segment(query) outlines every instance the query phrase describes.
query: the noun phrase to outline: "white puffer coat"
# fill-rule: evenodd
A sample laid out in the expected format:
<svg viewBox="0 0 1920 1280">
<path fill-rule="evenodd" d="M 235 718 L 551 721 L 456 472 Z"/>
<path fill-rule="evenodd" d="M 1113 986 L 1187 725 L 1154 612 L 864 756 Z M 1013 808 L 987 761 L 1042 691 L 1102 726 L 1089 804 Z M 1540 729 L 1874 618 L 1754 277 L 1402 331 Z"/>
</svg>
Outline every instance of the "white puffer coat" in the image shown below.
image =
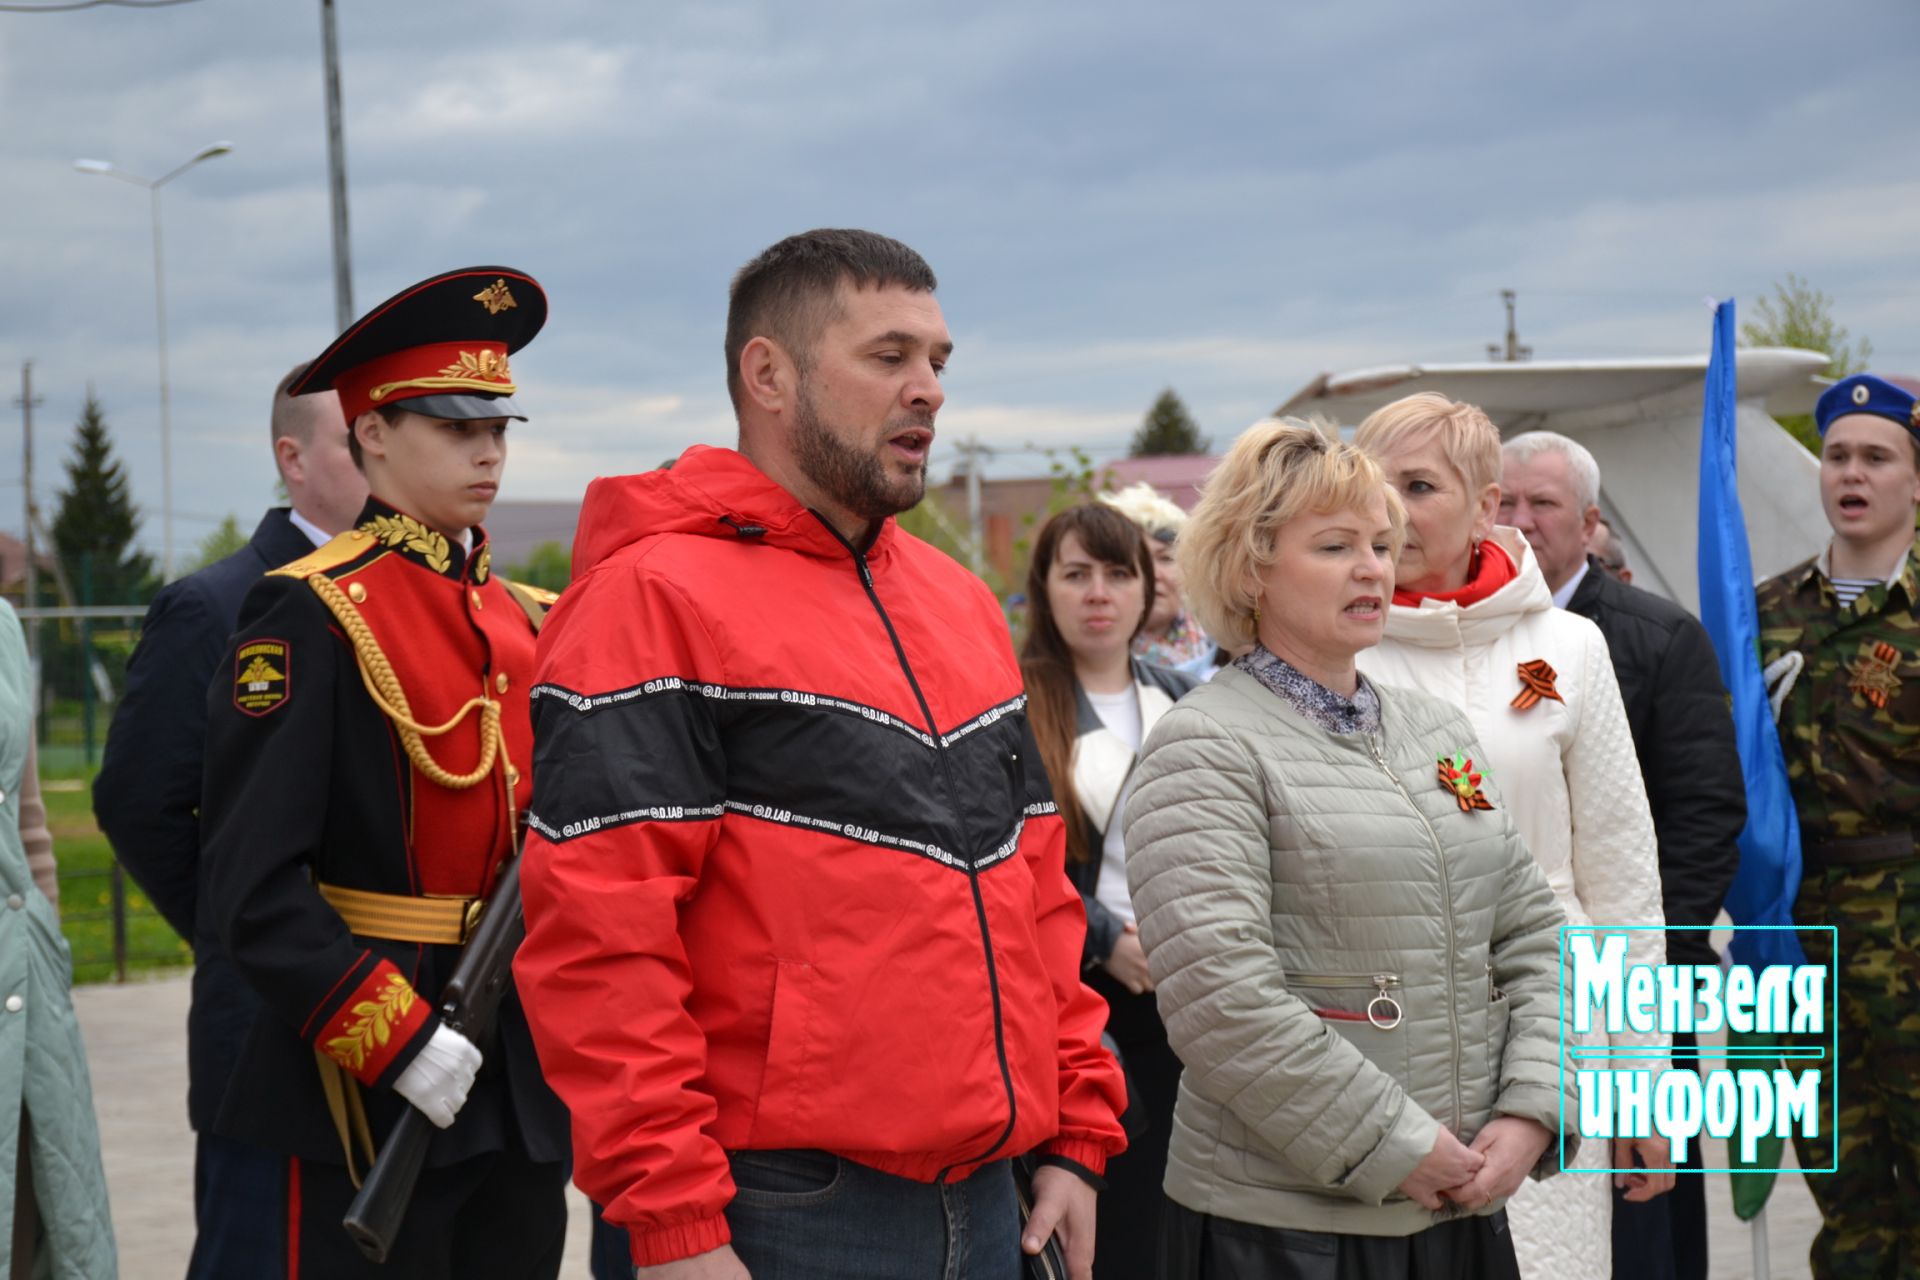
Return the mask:
<svg viewBox="0 0 1920 1280">
<path fill-rule="evenodd" d="M 1659 926 L 1664 923 L 1655 836 L 1631 733 L 1604 638 L 1591 621 L 1556 607 L 1529 545 L 1516 529 L 1497 527 L 1494 538 L 1519 566 L 1516 579 L 1470 606 L 1426 600 L 1417 608 L 1392 606 L 1383 643 L 1358 655 L 1358 664 L 1371 680 L 1420 689 L 1462 709 L 1470 720 L 1495 784 L 1508 799 L 1521 834 L 1552 886 L 1570 924 Z M 1612 1273 L 1610 1177 L 1600 1173 L 1581 1173 L 1522 1188 L 1508 1207 L 1522 1274 L 1568 1280 L 1608 1280 Z M 1560 700 L 1546 698 L 1525 709 L 1511 705 L 1522 689 L 1519 667 L 1538 658 L 1552 666 Z M 1628 934 L 1628 965 L 1659 965 L 1666 955 L 1660 932 L 1638 928 Z M 1605 1142 L 1589 1143 L 1574 1168 L 1610 1168 Z M 1627 1032 L 1615 1038 L 1644 1048 L 1666 1045 L 1670 1037 Z M 1604 1033 L 1581 1043 L 1605 1044 Z"/>
<path fill-rule="evenodd" d="M 1315 726 L 1252 676 L 1230 665 L 1167 712 L 1145 742 L 1126 816 L 1129 884 L 1169 1040 L 1183 1062 L 1166 1182 L 1167 1195 L 1189 1209 L 1255 1225 L 1382 1236 L 1409 1236 L 1439 1220 L 1397 1188 L 1431 1149 L 1442 1123 L 1467 1142 L 1494 1114 L 1518 1115 L 1559 1131 L 1563 1082 L 1559 1061 L 1557 944 L 1563 917 L 1495 790 L 1490 810 L 1464 810 L 1436 776 L 1439 757 L 1477 751 L 1464 716 L 1420 693 L 1382 687 L 1379 734 L 1333 735 Z M 1557 1166 L 1556 1143 L 1536 1173 Z"/>
</svg>

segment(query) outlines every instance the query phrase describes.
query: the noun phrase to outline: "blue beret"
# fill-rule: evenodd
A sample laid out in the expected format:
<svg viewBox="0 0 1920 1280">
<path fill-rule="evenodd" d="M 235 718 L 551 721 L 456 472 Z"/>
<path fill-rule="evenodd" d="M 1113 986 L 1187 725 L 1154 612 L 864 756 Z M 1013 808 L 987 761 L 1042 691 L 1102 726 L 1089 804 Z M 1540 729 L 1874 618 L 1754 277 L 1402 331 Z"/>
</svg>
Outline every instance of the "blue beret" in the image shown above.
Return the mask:
<svg viewBox="0 0 1920 1280">
<path fill-rule="evenodd" d="M 1851 414 L 1866 414 L 1883 417 L 1916 432 L 1920 432 L 1920 404 L 1913 395 L 1896 385 L 1872 375 L 1860 374 L 1848 377 L 1828 388 L 1819 398 L 1815 411 L 1817 429 L 1823 437 L 1834 419 Z"/>
</svg>

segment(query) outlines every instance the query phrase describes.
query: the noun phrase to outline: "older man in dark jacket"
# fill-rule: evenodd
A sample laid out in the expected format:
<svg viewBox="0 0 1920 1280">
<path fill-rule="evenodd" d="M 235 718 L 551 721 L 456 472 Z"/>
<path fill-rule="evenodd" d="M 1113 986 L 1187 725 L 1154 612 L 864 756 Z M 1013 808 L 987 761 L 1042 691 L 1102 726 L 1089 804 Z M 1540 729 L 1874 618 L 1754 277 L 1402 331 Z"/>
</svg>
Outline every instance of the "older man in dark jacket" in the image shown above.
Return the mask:
<svg viewBox="0 0 1920 1280">
<path fill-rule="evenodd" d="M 188 1016 L 189 1121 L 199 1135 L 195 1165 L 196 1244 L 188 1277 L 271 1274 L 286 1261 L 276 1208 L 285 1159 L 218 1138 L 210 1131 L 241 1045 L 260 1006 L 200 914 L 200 805 L 207 716 L 207 689 L 248 591 L 265 573 L 306 554 L 352 523 L 367 495 L 366 481 L 351 461 L 337 396 L 289 397 L 285 390 L 305 364 L 290 372 L 275 391 L 270 425 L 275 464 L 291 498 L 291 508 L 269 508 L 244 548 L 162 588 L 147 612 L 93 791 L 95 814 L 117 857 L 174 929 L 195 948 L 193 994 Z"/>
<path fill-rule="evenodd" d="M 1670 964 L 1716 964 L 1707 936 L 1738 867 L 1737 837 L 1747 818 L 1744 788 L 1727 696 L 1710 639 L 1700 622 L 1679 605 L 1613 578 L 1584 548 L 1598 521 L 1599 469 L 1590 452 L 1569 437 L 1542 431 L 1518 435 L 1504 445 L 1500 522 L 1519 528 L 1534 549 L 1557 605 L 1596 622 L 1607 641 L 1638 756 L 1656 831 L 1666 924 L 1681 929 L 1666 938 Z M 1704 1178 L 1680 1177 L 1672 1194 L 1638 1205 L 1615 1197 L 1614 1274 L 1641 1280 L 1704 1280 L 1708 1268 Z M 1675 1053 L 1696 1047 L 1692 1034 L 1674 1034 Z M 1687 1164 L 1700 1164 L 1696 1146 Z"/>
</svg>

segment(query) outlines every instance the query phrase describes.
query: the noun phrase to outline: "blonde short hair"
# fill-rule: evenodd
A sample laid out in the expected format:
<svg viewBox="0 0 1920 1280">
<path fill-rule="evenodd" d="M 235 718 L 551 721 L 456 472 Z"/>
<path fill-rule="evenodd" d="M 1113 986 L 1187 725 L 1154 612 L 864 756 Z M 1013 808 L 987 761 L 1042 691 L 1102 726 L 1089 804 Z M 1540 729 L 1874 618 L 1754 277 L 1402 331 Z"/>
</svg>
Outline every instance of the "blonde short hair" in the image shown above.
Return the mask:
<svg viewBox="0 0 1920 1280">
<path fill-rule="evenodd" d="M 1274 562 L 1278 529 L 1299 515 L 1357 509 L 1377 496 L 1384 498 L 1391 527 L 1391 552 L 1397 557 L 1405 537 L 1405 514 L 1401 501 L 1372 457 L 1307 422 L 1287 419 L 1260 421 L 1239 436 L 1210 477 L 1177 545 L 1177 556 L 1185 578 L 1187 603 L 1207 633 L 1227 648 L 1241 648 L 1254 643 L 1258 576 Z"/>
<path fill-rule="evenodd" d="M 1175 503 L 1162 495 L 1146 482 L 1142 481 L 1119 491 L 1098 494 L 1098 500 L 1131 520 L 1149 536 L 1164 541 L 1174 541 L 1186 525 L 1188 514 Z"/>
<path fill-rule="evenodd" d="M 1500 431 L 1479 407 L 1451 400 L 1435 392 L 1425 392 L 1404 397 L 1381 408 L 1364 418 L 1356 432 L 1353 443 L 1377 456 L 1430 431 L 1437 431 L 1443 453 L 1474 494 L 1500 481 L 1502 468 Z"/>
</svg>

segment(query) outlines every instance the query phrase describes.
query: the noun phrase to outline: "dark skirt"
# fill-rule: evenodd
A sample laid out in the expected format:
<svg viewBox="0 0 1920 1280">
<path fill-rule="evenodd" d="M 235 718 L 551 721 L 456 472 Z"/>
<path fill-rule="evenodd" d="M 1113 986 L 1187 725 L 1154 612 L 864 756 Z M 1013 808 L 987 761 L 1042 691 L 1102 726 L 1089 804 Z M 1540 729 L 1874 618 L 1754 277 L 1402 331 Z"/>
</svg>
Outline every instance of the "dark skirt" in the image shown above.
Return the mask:
<svg viewBox="0 0 1920 1280">
<path fill-rule="evenodd" d="M 1145 1276 L 1160 1251 L 1161 1207 L 1165 1199 L 1163 1186 L 1181 1063 L 1170 1047 L 1152 992 L 1134 995 L 1098 967 L 1087 974 L 1088 983 L 1108 1001 L 1110 1012 L 1106 1030 L 1118 1048 L 1128 1081 L 1128 1106 L 1122 1121 L 1128 1137 L 1128 1149 L 1108 1162 L 1105 1174 L 1107 1185 L 1096 1201 L 1096 1249 L 1095 1274 L 1098 1280 L 1127 1280 L 1131 1276 Z"/>
<path fill-rule="evenodd" d="M 1165 1204 L 1162 1232 L 1163 1248 L 1159 1280 L 1520 1280 L 1505 1211 L 1444 1222 L 1407 1237 L 1382 1237 L 1257 1226 L 1195 1212 L 1169 1200 Z"/>
</svg>

